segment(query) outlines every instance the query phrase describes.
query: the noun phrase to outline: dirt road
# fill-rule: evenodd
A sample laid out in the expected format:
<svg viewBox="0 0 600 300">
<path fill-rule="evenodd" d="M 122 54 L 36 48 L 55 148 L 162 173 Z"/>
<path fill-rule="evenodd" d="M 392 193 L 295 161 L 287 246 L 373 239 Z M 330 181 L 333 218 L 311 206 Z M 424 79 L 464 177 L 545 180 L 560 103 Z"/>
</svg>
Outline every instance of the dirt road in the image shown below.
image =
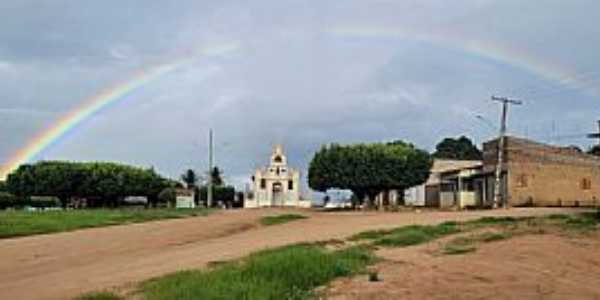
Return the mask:
<svg viewBox="0 0 600 300">
<path fill-rule="evenodd" d="M 0 241 L 0 299 L 69 299 L 82 293 L 126 285 L 179 270 L 204 267 L 211 262 L 235 259 L 261 249 L 306 241 L 313 241 L 343 238 L 360 231 L 412 224 L 427 224 L 453 220 L 465 220 L 488 216 L 512 215 L 517 216 L 540 215 L 561 212 L 561 209 L 542 209 L 538 208 L 467 212 L 387 213 L 324 213 L 300 211 L 311 218 L 282 225 L 266 227 L 260 226 L 258 221 L 262 216 L 281 214 L 282 210 L 245 210 L 216 213 L 211 216 L 83 230 L 73 232 L 5 240 Z"/>
</svg>

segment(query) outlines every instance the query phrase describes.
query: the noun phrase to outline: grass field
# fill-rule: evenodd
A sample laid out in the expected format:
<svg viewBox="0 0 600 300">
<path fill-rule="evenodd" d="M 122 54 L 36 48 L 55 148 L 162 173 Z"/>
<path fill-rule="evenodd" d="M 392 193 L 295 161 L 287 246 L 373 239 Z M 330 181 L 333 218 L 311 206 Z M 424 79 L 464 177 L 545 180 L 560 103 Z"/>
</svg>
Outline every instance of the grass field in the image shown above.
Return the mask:
<svg viewBox="0 0 600 300">
<path fill-rule="evenodd" d="M 282 214 L 284 215 L 271 216 L 263 217 L 261 220 L 261 224 L 267 226 L 283 224 L 297 220 L 306 219 L 307 217 L 302 215 L 294 214 Z"/>
<path fill-rule="evenodd" d="M 80 210 L 58 211 L 35 212 L 15 211 L 6 211 L 0 212 L 0 239 L 24 236 L 70 231 L 78 229 L 125 224 L 146 222 L 156 220 L 208 215 L 209 211 L 198 209 L 116 209 L 112 210 L 106 209 L 99 209 L 95 210 Z"/>
</svg>

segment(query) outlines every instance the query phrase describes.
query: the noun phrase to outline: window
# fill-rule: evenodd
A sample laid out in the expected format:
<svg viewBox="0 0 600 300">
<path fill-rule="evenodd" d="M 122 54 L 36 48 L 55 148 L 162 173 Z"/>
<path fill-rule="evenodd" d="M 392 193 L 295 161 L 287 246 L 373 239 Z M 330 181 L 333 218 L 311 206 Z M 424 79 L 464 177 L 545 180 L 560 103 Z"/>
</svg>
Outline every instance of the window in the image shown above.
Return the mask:
<svg viewBox="0 0 600 300">
<path fill-rule="evenodd" d="M 584 190 L 590 190 L 591 188 L 591 180 L 587 178 L 584 178 L 581 183 L 581 189 Z"/>
<path fill-rule="evenodd" d="M 282 163 L 282 158 L 281 156 L 277 156 L 274 158 L 274 162 L 277 163 Z"/>
<path fill-rule="evenodd" d="M 261 179 L 260 184 L 260 188 L 262 189 L 266 189 L 266 181 L 265 179 Z"/>
<path fill-rule="evenodd" d="M 288 183 L 288 188 L 289 190 L 293 190 L 294 188 L 294 184 L 293 180 L 289 180 Z"/>
<path fill-rule="evenodd" d="M 517 187 L 522 188 L 528 187 L 528 176 L 525 174 L 520 174 L 517 179 Z"/>
</svg>

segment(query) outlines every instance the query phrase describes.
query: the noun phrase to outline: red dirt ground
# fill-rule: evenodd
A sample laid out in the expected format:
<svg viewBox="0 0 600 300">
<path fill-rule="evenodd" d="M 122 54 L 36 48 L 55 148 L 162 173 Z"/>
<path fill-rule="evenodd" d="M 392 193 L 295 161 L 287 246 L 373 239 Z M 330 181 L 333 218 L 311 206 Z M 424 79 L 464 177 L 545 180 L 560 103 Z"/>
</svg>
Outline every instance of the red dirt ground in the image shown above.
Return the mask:
<svg viewBox="0 0 600 300">
<path fill-rule="evenodd" d="M 259 219 L 263 216 L 280 214 L 291 210 L 247 210 L 220 212 L 209 216 L 84 230 L 64 233 L 0 240 L 0 299 L 68 299 L 86 292 L 127 286 L 150 278 L 185 269 L 201 268 L 212 262 L 235 259 L 262 249 L 296 243 L 345 238 L 360 231 L 395 227 L 410 224 L 429 224 L 452 220 L 465 220 L 488 216 L 512 215 L 516 216 L 539 215 L 561 212 L 561 209 L 543 209 L 539 208 L 465 212 L 389 213 L 361 212 L 331 213 L 296 211 L 311 217 L 283 225 L 264 227 L 259 225 Z M 544 260 L 528 263 L 522 258 L 519 263 L 511 263 L 513 267 L 523 268 L 543 264 Z M 543 240 L 536 243 L 551 250 L 559 241 Z M 572 264 L 566 260 L 573 248 L 556 248 L 565 251 L 561 260 L 563 264 Z M 506 269 L 503 277 L 508 281 L 512 278 L 519 278 Z M 537 241 L 525 239 L 523 247 L 529 248 Z M 598 278 L 571 277 L 589 282 L 593 279 L 598 286 Z M 531 279 L 542 278 L 545 273 L 536 274 L 530 273 Z M 455 264 L 469 266 L 460 258 L 455 258 Z M 430 287 L 443 280 L 427 281 Z M 435 272 L 432 264 L 428 272 L 433 276 Z M 510 264 L 502 264 L 497 268 L 509 268 Z M 559 284 L 574 284 L 572 279 Z M 483 269 L 486 265 L 483 261 L 478 268 Z M 417 268 L 415 273 L 425 273 Z M 468 271 L 467 267 L 456 271 Z M 512 253 L 519 256 L 520 250 Z M 534 252 L 542 256 L 543 251 Z M 453 282 L 460 286 L 464 282 Z M 426 290 L 428 285 L 423 285 L 422 289 Z M 589 261 L 598 262 L 589 257 Z M 453 283 L 448 281 L 446 287 Z M 582 261 L 580 268 L 585 267 Z"/>
<path fill-rule="evenodd" d="M 376 300 L 381 299 L 600 299 L 600 235 L 571 237 L 562 235 L 547 234 L 523 236 L 508 240 L 478 246 L 476 253 L 452 256 L 438 254 L 434 256 L 436 243 L 418 247 L 380 250 L 378 254 L 386 260 L 374 267 L 372 271 L 377 271 L 382 282 L 370 282 L 365 275 L 352 278 L 340 279 L 332 284 L 326 291 L 327 299 L 333 300 L 352 299 Z"/>
</svg>

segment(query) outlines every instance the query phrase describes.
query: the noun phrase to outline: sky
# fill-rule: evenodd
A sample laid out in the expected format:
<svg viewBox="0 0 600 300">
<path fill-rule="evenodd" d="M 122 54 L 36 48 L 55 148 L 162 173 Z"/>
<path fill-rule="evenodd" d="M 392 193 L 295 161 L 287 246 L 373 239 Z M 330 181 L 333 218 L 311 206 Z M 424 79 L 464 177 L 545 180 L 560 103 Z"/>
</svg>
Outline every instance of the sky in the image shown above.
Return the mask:
<svg viewBox="0 0 600 300">
<path fill-rule="evenodd" d="M 548 143 L 589 147 L 595 142 L 584 135 L 597 129 L 596 121 L 600 116 L 600 25 L 600 1 L 442 0 L 351 0 L 171 1 L 127 0 L 84 1 L 50 0 L 5 0 L 0 2 L 0 166 L 9 164 L 16 154 L 75 110 L 118 86 L 133 87 L 81 121 L 27 160 L 32 163 L 38 160 L 115 161 L 154 169 L 175 179 L 188 168 L 204 171 L 207 167 L 208 129 L 214 128 L 216 164 L 223 169 L 226 181 L 242 187 L 256 167 L 267 164 L 273 143 L 284 145 L 290 163 L 305 174 L 313 153 L 326 143 L 380 142 L 401 139 L 431 151 L 442 138 L 469 135 L 478 145 L 497 134 L 500 106 L 489 99 L 493 95 L 524 100 L 524 105 L 510 108 L 509 133 Z M 138 75 L 165 67 L 149 80 L 141 82 Z"/>
</svg>

